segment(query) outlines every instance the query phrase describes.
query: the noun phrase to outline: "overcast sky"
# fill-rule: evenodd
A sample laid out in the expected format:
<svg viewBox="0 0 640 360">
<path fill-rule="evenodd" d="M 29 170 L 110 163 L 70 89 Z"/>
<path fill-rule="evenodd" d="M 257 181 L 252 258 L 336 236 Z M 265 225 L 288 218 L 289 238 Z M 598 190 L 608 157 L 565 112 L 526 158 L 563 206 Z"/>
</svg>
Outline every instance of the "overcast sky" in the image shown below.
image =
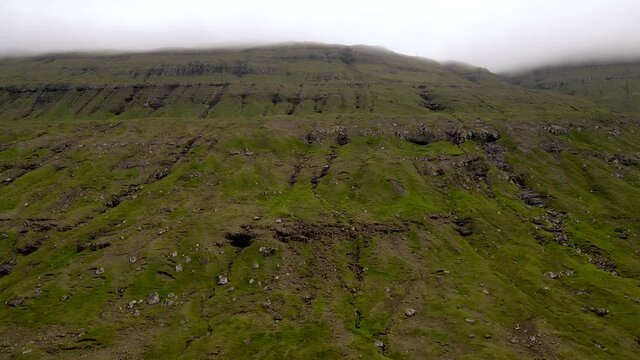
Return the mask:
<svg viewBox="0 0 640 360">
<path fill-rule="evenodd" d="M 42 52 L 76 50 L 144 50 L 171 47 L 209 47 L 239 43 L 244 44 L 308 41 L 329 43 L 378 45 L 409 55 L 418 55 L 438 60 L 457 60 L 499 71 L 563 60 L 596 59 L 611 57 L 640 57 L 640 0 L 396 0 L 392 1 L 328 0 L 305 1 L 299 0 L 182 0 L 176 1 L 154 0 L 0 0 L 0 53 L 15 52 Z"/>
</svg>

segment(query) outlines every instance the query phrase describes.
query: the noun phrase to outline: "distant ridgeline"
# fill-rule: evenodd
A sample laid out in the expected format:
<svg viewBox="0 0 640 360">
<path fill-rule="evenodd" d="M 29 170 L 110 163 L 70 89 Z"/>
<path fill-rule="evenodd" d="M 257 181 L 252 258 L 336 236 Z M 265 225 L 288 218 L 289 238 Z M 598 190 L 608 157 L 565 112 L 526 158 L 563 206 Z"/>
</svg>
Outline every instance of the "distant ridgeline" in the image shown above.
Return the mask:
<svg viewBox="0 0 640 360">
<path fill-rule="evenodd" d="M 421 115 L 436 113 L 486 113 L 504 116 L 522 115 L 527 112 L 570 116 L 593 106 L 577 99 L 553 95 L 543 96 L 513 85 L 486 70 L 462 65 L 442 65 L 429 60 L 404 56 L 375 48 L 361 46 L 353 47 L 308 45 L 242 50 L 228 50 L 105 55 L 69 54 L 0 60 L 0 119 L 34 119 L 49 120 L 163 117 L 202 118 L 253 116 L 336 114 L 362 113 Z"/>
<path fill-rule="evenodd" d="M 640 61 L 614 64 L 593 64 L 553 67 L 539 69 L 514 76 L 511 79 L 514 84 L 534 89 L 551 90 L 574 96 L 585 98 L 617 111 L 635 112 L 640 111 Z"/>
</svg>

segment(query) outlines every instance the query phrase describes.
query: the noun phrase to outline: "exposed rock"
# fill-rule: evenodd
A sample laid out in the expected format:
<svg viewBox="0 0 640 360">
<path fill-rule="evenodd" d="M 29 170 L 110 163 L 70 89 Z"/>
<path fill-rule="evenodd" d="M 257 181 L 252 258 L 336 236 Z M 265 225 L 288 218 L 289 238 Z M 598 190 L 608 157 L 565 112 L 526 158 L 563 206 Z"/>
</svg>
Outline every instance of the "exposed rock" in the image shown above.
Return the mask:
<svg viewBox="0 0 640 360">
<path fill-rule="evenodd" d="M 538 207 L 544 207 L 546 204 L 546 200 L 544 196 L 530 191 L 524 193 L 520 196 L 523 201 L 528 205 Z"/>
<path fill-rule="evenodd" d="M 605 308 L 600 308 L 592 307 L 589 309 L 592 313 L 593 311 L 597 316 L 602 317 L 603 317 L 608 314 L 609 314 L 609 310 Z"/>
<path fill-rule="evenodd" d="M 229 281 L 229 280 L 226 276 L 220 275 L 218 277 L 218 285 L 226 285 Z"/>
<path fill-rule="evenodd" d="M 14 266 L 9 263 L 5 263 L 5 264 L 0 265 L 0 277 L 6 276 L 6 275 L 10 274 Z"/>
<path fill-rule="evenodd" d="M 542 149 L 549 153 L 559 153 L 563 151 L 565 149 L 559 143 L 553 142 L 546 142 L 541 145 Z"/>
<path fill-rule="evenodd" d="M 553 279 L 559 279 L 563 277 L 563 273 L 561 272 L 555 273 L 557 272 L 546 272 L 545 275 L 550 278 Z"/>
<path fill-rule="evenodd" d="M 440 140 L 442 136 L 437 134 L 434 132 L 428 129 L 422 124 L 419 129 L 409 132 L 404 134 L 404 139 L 412 143 L 419 145 L 427 145 L 432 142 Z"/>
<path fill-rule="evenodd" d="M 134 307 L 138 302 L 137 300 L 131 300 L 133 301 L 129 301 L 125 307 L 127 309 L 133 309 Z"/>
<path fill-rule="evenodd" d="M 472 140 L 478 143 L 483 144 L 488 143 L 492 143 L 496 141 L 500 138 L 500 134 L 496 131 L 492 129 L 486 128 L 481 128 L 479 129 L 455 129 L 447 131 L 446 134 L 447 139 L 457 145 L 459 145 L 469 140 Z"/>
<path fill-rule="evenodd" d="M 473 132 L 469 130 L 463 129 L 456 129 L 452 130 L 448 130 L 446 134 L 448 139 L 452 142 L 457 145 L 459 145 L 471 139 L 473 135 Z"/>
<path fill-rule="evenodd" d="M 77 252 L 81 252 L 85 250 L 97 251 L 97 250 L 105 248 L 110 246 L 113 244 L 109 241 L 105 241 L 101 242 L 92 242 L 88 244 L 82 244 L 80 243 L 76 244 L 76 250 Z"/>
<path fill-rule="evenodd" d="M 264 246 L 259 248 L 259 253 L 264 256 L 269 256 L 275 253 L 277 249 L 269 247 L 264 247 Z"/>
<path fill-rule="evenodd" d="M 565 128 L 559 125 L 552 125 L 548 126 L 545 126 L 544 129 L 550 133 L 554 135 L 566 135 L 568 132 L 569 131 Z"/>
<path fill-rule="evenodd" d="M 23 303 L 25 299 L 26 298 L 22 297 L 18 296 L 7 301 L 4 303 L 9 307 L 20 307 Z"/>
<path fill-rule="evenodd" d="M 160 180 L 164 178 L 169 175 L 171 170 L 167 167 L 165 167 L 156 172 L 154 175 L 155 180 Z"/>
<path fill-rule="evenodd" d="M 473 223 L 471 218 L 466 218 L 464 219 L 458 219 L 454 220 L 454 222 L 456 226 L 456 230 L 458 234 L 464 237 L 465 237 L 469 236 L 473 234 Z"/>
<path fill-rule="evenodd" d="M 572 277 L 574 274 L 575 273 L 571 270 L 566 270 L 568 271 L 564 271 L 564 275 L 568 277 Z"/>
<path fill-rule="evenodd" d="M 182 272 L 183 270 L 183 269 L 182 265 L 179 264 L 175 266 L 175 271 L 178 272 Z"/>
<path fill-rule="evenodd" d="M 153 292 L 149 294 L 147 300 L 147 304 L 152 305 L 158 304 L 160 301 L 160 297 L 158 293 L 157 292 Z"/>
<path fill-rule="evenodd" d="M 511 171 L 511 167 L 508 162 L 507 155 L 507 149 L 497 144 L 490 144 L 485 147 L 485 152 L 489 160 L 499 169 L 505 171 Z"/>
<path fill-rule="evenodd" d="M 615 164 L 620 164 L 626 166 L 632 166 L 637 165 L 639 164 L 639 160 L 635 157 L 630 155 L 619 153 L 609 158 L 609 161 Z"/>
<path fill-rule="evenodd" d="M 39 249 L 41 245 L 41 241 L 37 241 L 35 242 L 27 243 L 20 247 L 16 247 L 16 252 L 17 252 L 22 255 L 28 255 L 33 253 Z"/>
<path fill-rule="evenodd" d="M 340 132 L 337 137 L 336 142 L 341 146 L 348 144 L 349 140 L 348 134 L 345 132 Z"/>
<path fill-rule="evenodd" d="M 475 324 L 476 322 L 476 320 L 470 318 L 466 318 L 465 321 L 470 324 Z"/>
<path fill-rule="evenodd" d="M 595 342 L 594 343 L 597 349 L 604 350 L 602 351 L 607 351 L 608 349 L 603 345 L 599 343 Z"/>
<path fill-rule="evenodd" d="M 600 250 L 596 249 L 595 251 L 591 250 L 588 254 L 589 256 L 589 260 L 593 265 L 602 270 L 606 271 L 615 276 L 618 276 L 619 274 L 617 271 L 617 265 L 610 259 L 607 256 L 597 252 Z"/>
<path fill-rule="evenodd" d="M 437 97 L 433 94 L 426 91 L 422 91 L 418 93 L 420 94 L 419 95 L 422 100 L 422 106 L 432 111 L 442 111 L 446 109 L 442 104 L 438 102 Z"/>
<path fill-rule="evenodd" d="M 500 139 L 500 134 L 496 131 L 492 129 L 484 128 L 472 131 L 472 140 L 478 143 L 492 143 Z"/>
<path fill-rule="evenodd" d="M 175 211 L 175 208 L 166 206 L 163 206 L 159 208 L 159 212 L 162 213 L 170 213 Z"/>
</svg>

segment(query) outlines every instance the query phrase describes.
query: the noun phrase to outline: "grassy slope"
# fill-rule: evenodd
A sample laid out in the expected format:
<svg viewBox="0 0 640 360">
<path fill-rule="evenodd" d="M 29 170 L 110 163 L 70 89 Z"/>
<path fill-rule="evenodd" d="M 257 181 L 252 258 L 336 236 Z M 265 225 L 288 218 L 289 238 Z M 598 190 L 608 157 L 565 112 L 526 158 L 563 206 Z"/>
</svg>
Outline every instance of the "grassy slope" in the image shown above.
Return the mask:
<svg viewBox="0 0 640 360">
<path fill-rule="evenodd" d="M 513 83 L 530 88 L 552 90 L 566 94 L 588 99 L 621 112 L 640 112 L 640 63 L 632 63 L 579 65 L 545 68 L 516 75 L 511 78 Z"/>
<path fill-rule="evenodd" d="M 279 69 L 300 67 L 294 82 L 285 75 L 233 79 L 228 88 L 265 87 L 264 94 L 283 87 L 297 87 L 321 67 L 380 86 L 368 91 L 380 98 L 383 93 L 404 105 L 378 101 L 374 111 L 320 113 L 302 106 L 289 116 L 280 111 L 247 115 L 236 110 L 199 120 L 189 104 L 171 116 L 144 112 L 116 115 L 103 111 L 104 120 L 60 116 L 69 103 L 60 103 L 60 112 L 44 109 L 39 117 L 10 115 L 17 103 L 2 104 L 5 118 L 0 124 L 0 176 L 11 179 L 0 186 L 0 263 L 12 263 L 12 273 L 0 278 L 0 300 L 23 299 L 17 307 L 0 307 L 0 349 L 2 356 L 77 358 L 338 358 L 638 358 L 640 275 L 637 203 L 640 178 L 638 164 L 615 162 L 614 155 L 639 158 L 638 125 L 572 98 L 513 88 L 490 73 L 368 53 L 354 64 L 272 60 Z M 459 144 L 442 138 L 421 146 L 403 139 L 419 133 L 422 126 L 435 132 L 459 129 L 495 129 L 502 135 L 498 142 L 510 167 L 501 169 L 490 157 L 491 144 L 470 140 Z M 561 229 L 573 246 L 561 246 L 543 220 L 545 209 L 526 205 L 520 198 L 524 190 L 548 195 L 548 210 L 567 212 Z M 30 76 L 20 68 L 48 69 L 36 61 L 1 65 L 0 78 L 7 86 L 47 78 L 49 83 L 71 81 L 56 71 Z M 434 89 L 448 110 L 435 112 L 422 108 L 415 84 Z M 249 247 L 234 247 L 224 236 L 248 224 L 255 237 Z M 223 54 L 230 58 L 308 54 L 309 49 L 292 49 Z M 155 291 L 171 303 L 126 305 Z M 597 255 L 616 265 L 617 277 L 593 265 Z M 424 73 L 380 72 L 382 58 L 386 68 L 424 67 Z M 95 84 L 137 82 L 115 76 L 95 79 Z M 543 127 L 553 121 L 569 131 L 555 136 Z M 189 56 L 168 54 L 166 63 L 192 61 Z M 107 243 L 108 248 L 79 250 L 78 244 Z M 460 219 L 467 219 L 472 235 L 460 236 Z M 100 64 L 101 59 L 72 59 L 79 66 Z M 573 271 L 572 275 L 553 280 L 544 273 Z M 346 80 L 326 84 L 343 95 Z M 110 69 L 133 66 L 109 58 Z M 597 316 L 590 307 L 609 309 L 607 316 Z M 161 62 L 141 55 L 144 67 Z M 273 255 L 261 255 L 260 247 L 275 248 Z M 229 284 L 217 285 L 219 275 L 229 276 Z M 38 249 L 28 254 L 19 253 L 30 244 Z M 415 317 L 405 317 L 407 307 L 417 310 Z M 562 151 L 544 151 L 550 143 Z M 312 51 L 339 51 L 314 47 Z"/>
</svg>

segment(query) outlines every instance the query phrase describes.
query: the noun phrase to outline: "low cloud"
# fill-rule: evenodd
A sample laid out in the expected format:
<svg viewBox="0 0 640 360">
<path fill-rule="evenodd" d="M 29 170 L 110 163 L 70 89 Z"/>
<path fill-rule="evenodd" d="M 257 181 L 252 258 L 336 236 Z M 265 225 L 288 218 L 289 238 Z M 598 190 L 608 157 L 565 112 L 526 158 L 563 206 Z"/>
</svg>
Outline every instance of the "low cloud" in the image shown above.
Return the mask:
<svg viewBox="0 0 640 360">
<path fill-rule="evenodd" d="M 561 62 L 640 58 L 640 2 L 633 0 L 563 0 L 513 1 L 507 0 L 413 1 L 401 0 L 385 2 L 329 0 L 310 3 L 288 0 L 230 2 L 226 1 L 184 0 L 178 2 L 159 0 L 98 1 L 65 0 L 3 0 L 0 4 L 0 54 L 85 50 L 131 50 L 140 51 L 171 47 L 185 48 L 306 41 L 330 43 L 379 45 L 404 54 L 421 56 L 438 60 L 456 60 L 488 68 L 497 72 Z"/>
</svg>

